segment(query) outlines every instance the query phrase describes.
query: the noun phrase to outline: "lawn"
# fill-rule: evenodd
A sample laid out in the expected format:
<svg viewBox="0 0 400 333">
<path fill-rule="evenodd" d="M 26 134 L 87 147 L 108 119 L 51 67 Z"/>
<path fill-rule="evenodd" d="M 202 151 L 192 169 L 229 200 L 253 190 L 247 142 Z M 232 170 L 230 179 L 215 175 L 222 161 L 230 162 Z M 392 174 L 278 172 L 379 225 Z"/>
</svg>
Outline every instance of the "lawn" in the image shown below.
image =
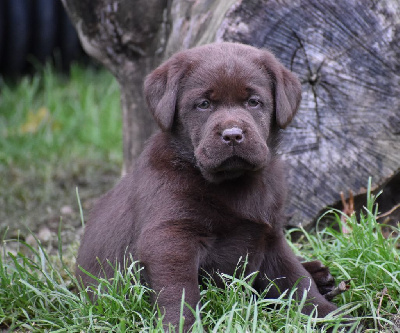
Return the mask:
<svg viewBox="0 0 400 333">
<path fill-rule="evenodd" d="M 121 117 L 118 85 L 109 73 L 91 68 L 81 68 L 76 66 L 71 69 L 71 76 L 56 75 L 50 66 L 32 77 L 23 78 L 19 83 L 0 83 L 0 208 L 0 230 L 8 226 L 12 234 L 22 227 L 28 227 L 36 232 L 42 224 L 50 225 L 52 230 L 56 231 L 61 215 L 68 225 L 75 222 L 74 226 L 79 226 L 75 188 L 79 187 L 83 206 L 90 206 L 90 200 L 101 194 L 115 182 L 119 176 L 122 157 Z"/>
<path fill-rule="evenodd" d="M 0 330 L 26 332 L 160 332 L 162 328 L 157 307 L 150 304 L 151 290 L 140 283 L 140 273 L 135 264 L 115 269 L 115 277 L 110 281 L 102 280 L 94 292 L 99 296 L 94 304 L 88 299 L 87 291 L 80 288 L 74 276 L 74 260 L 85 216 L 94 199 L 117 181 L 122 161 L 121 124 L 118 86 L 111 75 L 102 70 L 74 66 L 69 78 L 56 74 L 50 67 L 30 78 L 25 78 L 16 84 L 1 83 L 0 113 L 0 222 L 2 241 L 0 252 Z M 332 227 L 317 228 L 313 231 L 293 230 L 288 234 L 289 241 L 293 232 L 302 235 L 298 241 L 290 243 L 296 253 L 309 260 L 319 259 L 330 268 L 337 281 L 349 280 L 350 290 L 333 299 L 341 308 L 342 312 L 323 319 L 300 315 L 300 309 L 308 299 L 306 293 L 301 301 L 292 298 L 293 290 L 284 291 L 278 300 L 266 299 L 251 288 L 252 276 L 222 276 L 227 285 L 222 289 L 216 288 L 211 280 L 201 292 L 201 305 L 193 310 L 197 317 L 193 332 L 324 332 L 330 328 L 335 332 L 344 329 L 343 314 L 348 314 L 357 320 L 346 329 L 351 332 L 359 321 L 366 332 L 400 332 L 400 289 L 399 230 L 393 227 L 391 237 L 385 238 L 377 221 L 378 208 L 374 203 L 375 197 L 369 194 L 362 214 L 342 219 L 340 211 L 330 211 Z M 342 220 L 346 222 L 347 233 L 340 232 Z M 40 234 L 44 227 L 49 231 L 48 238 Z"/>
</svg>

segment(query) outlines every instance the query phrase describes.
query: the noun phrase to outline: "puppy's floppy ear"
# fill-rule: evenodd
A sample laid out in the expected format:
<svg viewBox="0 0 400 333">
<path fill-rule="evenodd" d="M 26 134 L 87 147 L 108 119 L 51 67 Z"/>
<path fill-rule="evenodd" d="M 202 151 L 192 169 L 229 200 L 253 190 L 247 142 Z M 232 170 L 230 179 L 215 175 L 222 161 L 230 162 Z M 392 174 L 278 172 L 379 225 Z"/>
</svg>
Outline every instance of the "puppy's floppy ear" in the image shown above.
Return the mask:
<svg viewBox="0 0 400 333">
<path fill-rule="evenodd" d="M 274 88 L 275 106 L 276 120 L 279 127 L 284 128 L 290 123 L 297 111 L 301 100 L 301 85 L 296 75 L 291 72 L 287 69 L 268 51 L 264 51 L 263 59 L 264 64 L 263 64 L 273 81 Z"/>
<path fill-rule="evenodd" d="M 146 77 L 144 85 L 144 95 L 150 111 L 153 115 L 158 125 L 163 131 L 167 131 L 171 130 L 175 114 L 180 81 L 185 73 L 187 67 L 184 60 L 180 57 L 175 56 L 161 65 Z"/>
</svg>

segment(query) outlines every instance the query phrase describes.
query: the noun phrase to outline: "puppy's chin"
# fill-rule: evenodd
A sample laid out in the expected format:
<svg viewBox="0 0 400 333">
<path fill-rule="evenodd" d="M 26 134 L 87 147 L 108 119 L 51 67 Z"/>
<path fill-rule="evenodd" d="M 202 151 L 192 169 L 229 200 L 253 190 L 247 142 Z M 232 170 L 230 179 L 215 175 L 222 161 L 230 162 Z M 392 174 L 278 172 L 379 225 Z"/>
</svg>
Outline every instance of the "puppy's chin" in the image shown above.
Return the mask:
<svg viewBox="0 0 400 333">
<path fill-rule="evenodd" d="M 206 168 L 200 164 L 198 165 L 201 172 L 204 178 L 208 181 L 212 183 L 220 183 L 231 180 L 239 178 L 247 174 L 255 172 L 263 167 L 263 165 L 255 165 L 238 156 L 233 156 L 223 161 L 220 165 Z"/>
</svg>

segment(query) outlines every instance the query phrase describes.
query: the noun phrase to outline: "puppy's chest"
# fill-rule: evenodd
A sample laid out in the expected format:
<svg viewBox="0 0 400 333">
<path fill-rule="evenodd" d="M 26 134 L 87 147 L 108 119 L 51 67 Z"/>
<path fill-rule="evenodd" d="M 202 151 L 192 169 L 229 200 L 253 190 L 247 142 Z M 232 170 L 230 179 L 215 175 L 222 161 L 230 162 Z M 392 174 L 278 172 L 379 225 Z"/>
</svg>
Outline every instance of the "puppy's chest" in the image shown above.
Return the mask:
<svg viewBox="0 0 400 333">
<path fill-rule="evenodd" d="M 200 253 L 200 268 L 210 273 L 218 271 L 232 275 L 236 267 L 240 261 L 247 261 L 248 265 L 253 269 L 258 269 L 265 252 L 268 242 L 273 241 L 266 225 L 245 221 L 234 221 L 240 223 L 230 226 L 224 223 L 224 228 L 216 228 L 206 235 L 199 235 Z"/>
</svg>

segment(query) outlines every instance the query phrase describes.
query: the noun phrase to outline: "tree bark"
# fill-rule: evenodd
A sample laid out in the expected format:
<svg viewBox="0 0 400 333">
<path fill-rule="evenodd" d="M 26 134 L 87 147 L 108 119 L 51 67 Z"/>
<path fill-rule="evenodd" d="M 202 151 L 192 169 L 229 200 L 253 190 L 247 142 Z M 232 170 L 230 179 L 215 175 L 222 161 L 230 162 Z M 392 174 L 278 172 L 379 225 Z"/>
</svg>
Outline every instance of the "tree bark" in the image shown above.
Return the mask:
<svg viewBox="0 0 400 333">
<path fill-rule="evenodd" d="M 302 83 L 303 98 L 298 115 L 282 136 L 281 154 L 288 164 L 289 182 L 291 191 L 289 203 L 289 225 L 308 224 L 326 207 L 333 205 L 340 200 L 340 192 L 350 190 L 357 195 L 363 193 L 369 176 L 373 176 L 373 185 L 376 189 L 400 172 L 400 4 L 398 0 L 232 0 L 222 1 L 204 0 L 136 1 L 120 0 L 63 0 L 77 28 L 86 51 L 102 62 L 114 73 L 121 85 L 124 131 L 124 166 L 127 170 L 141 150 L 144 141 L 155 128 L 146 110 L 142 94 L 142 83 L 146 74 L 163 60 L 179 50 L 214 41 L 236 41 L 270 49 L 287 67 L 297 73 Z"/>
<path fill-rule="evenodd" d="M 167 18 L 169 11 L 168 0 L 120 0 L 116 1 L 110 0 L 61 0 L 78 32 L 83 47 L 87 53 L 105 65 L 114 75 L 118 80 L 121 90 L 121 100 L 123 119 L 123 145 L 124 157 L 123 174 L 130 168 L 135 157 L 141 152 L 144 142 L 156 128 L 155 124 L 147 110 L 142 91 L 143 79 L 161 60 L 169 32 L 169 24 Z"/>
</svg>

